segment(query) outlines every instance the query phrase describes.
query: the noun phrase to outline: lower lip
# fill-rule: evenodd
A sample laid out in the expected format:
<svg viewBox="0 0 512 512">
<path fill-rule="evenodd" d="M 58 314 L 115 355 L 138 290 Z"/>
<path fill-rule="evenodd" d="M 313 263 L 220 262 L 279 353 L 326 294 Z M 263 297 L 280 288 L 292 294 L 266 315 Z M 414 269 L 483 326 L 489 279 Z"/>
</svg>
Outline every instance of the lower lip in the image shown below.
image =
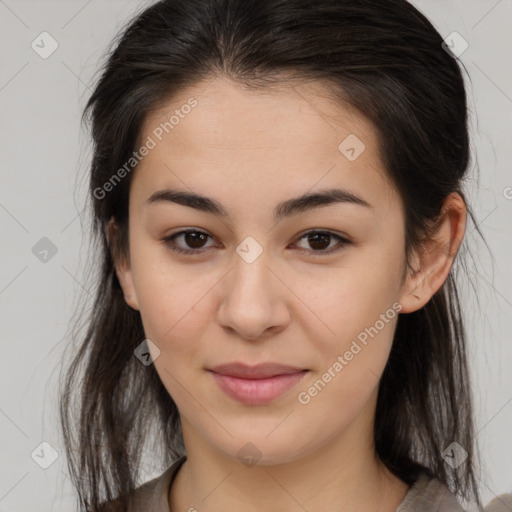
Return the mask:
<svg viewBox="0 0 512 512">
<path fill-rule="evenodd" d="M 283 394 L 297 384 L 303 377 L 307 370 L 295 373 L 275 376 L 270 378 L 258 379 L 245 379 L 211 372 L 220 388 L 229 396 L 238 401 L 248 405 L 258 405 L 267 404 Z"/>
</svg>

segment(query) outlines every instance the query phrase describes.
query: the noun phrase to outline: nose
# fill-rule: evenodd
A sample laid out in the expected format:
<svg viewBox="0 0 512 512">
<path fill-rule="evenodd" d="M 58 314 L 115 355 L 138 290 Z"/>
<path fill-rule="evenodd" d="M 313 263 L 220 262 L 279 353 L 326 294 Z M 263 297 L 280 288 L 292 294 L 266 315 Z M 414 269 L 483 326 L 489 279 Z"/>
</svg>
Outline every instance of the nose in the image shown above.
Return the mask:
<svg viewBox="0 0 512 512">
<path fill-rule="evenodd" d="M 224 328 L 235 332 L 239 337 L 250 340 L 259 340 L 275 334 L 286 328 L 290 321 L 290 314 L 287 302 L 287 296 L 291 293 L 279 277 L 279 271 L 270 267 L 264 252 L 256 260 L 249 263 L 237 254 L 234 255 L 234 267 L 223 281 L 221 301 L 217 313 L 217 322 Z"/>
</svg>

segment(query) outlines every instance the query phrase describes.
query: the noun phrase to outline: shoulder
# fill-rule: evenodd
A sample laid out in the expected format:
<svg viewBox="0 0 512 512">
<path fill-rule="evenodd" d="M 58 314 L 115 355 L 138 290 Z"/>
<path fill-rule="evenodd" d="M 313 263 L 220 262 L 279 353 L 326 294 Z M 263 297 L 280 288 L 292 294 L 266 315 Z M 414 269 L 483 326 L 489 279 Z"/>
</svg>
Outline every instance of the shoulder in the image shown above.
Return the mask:
<svg viewBox="0 0 512 512">
<path fill-rule="evenodd" d="M 449 490 L 449 489 L 438 480 L 434 478 L 429 478 L 426 474 L 422 473 L 410 488 L 405 497 L 398 507 L 394 512 L 464 512 L 464 510 L 455 497 Z"/>
<path fill-rule="evenodd" d="M 485 512 L 510 512 L 512 509 L 512 494 L 508 493 L 506 494 L 502 494 L 491 501 L 485 508 Z"/>
<path fill-rule="evenodd" d="M 175 462 L 160 475 L 137 487 L 128 497 L 128 509 L 118 499 L 103 504 L 98 512 L 169 512 L 168 491 L 173 479 L 179 468 L 186 459 L 184 455 Z"/>
<path fill-rule="evenodd" d="M 465 510 L 447 487 L 438 480 L 434 478 L 429 478 L 424 472 L 410 488 L 404 499 L 394 512 L 465 512 Z M 492 501 L 482 510 L 485 512 L 509 512 L 512 508 L 512 494 L 503 494 Z"/>
</svg>

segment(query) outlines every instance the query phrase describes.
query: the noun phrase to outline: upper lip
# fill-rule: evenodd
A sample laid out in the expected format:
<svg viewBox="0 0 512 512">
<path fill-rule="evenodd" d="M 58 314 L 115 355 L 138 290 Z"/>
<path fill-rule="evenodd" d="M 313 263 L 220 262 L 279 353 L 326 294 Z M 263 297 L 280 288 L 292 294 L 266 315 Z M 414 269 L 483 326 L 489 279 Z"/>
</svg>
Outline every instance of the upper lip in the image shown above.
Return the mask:
<svg viewBox="0 0 512 512">
<path fill-rule="evenodd" d="M 306 371 L 306 369 L 298 367 L 290 366 L 272 362 L 268 363 L 264 363 L 252 366 L 242 363 L 234 362 L 220 365 L 210 368 L 210 371 L 217 373 L 234 377 L 250 379 L 262 379 L 282 375 L 297 373 L 302 371 Z"/>
</svg>

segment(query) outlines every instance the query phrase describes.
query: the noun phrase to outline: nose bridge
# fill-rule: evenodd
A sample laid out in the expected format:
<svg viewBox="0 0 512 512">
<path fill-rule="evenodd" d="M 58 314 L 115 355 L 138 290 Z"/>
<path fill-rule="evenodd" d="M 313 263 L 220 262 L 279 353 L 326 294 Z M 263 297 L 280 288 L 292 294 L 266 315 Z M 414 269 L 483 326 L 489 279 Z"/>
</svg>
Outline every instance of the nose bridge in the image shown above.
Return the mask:
<svg viewBox="0 0 512 512">
<path fill-rule="evenodd" d="M 272 284 L 269 279 L 271 273 L 269 269 L 269 251 L 262 246 L 255 238 L 248 236 L 238 245 L 234 259 L 234 266 L 231 287 L 231 293 L 237 294 L 237 300 L 245 301 L 248 297 L 252 297 L 253 300 L 260 299 L 259 295 L 263 292 L 267 292 L 271 293 Z"/>
<path fill-rule="evenodd" d="M 255 239 L 248 237 L 236 249 L 233 262 L 234 267 L 227 280 L 218 313 L 218 319 L 221 325 L 236 330 L 240 336 L 247 338 L 258 338 L 269 328 L 285 324 L 288 320 L 288 313 L 281 294 L 282 293 L 270 268 L 272 264 L 269 260 L 269 251 L 265 250 Z"/>
</svg>

